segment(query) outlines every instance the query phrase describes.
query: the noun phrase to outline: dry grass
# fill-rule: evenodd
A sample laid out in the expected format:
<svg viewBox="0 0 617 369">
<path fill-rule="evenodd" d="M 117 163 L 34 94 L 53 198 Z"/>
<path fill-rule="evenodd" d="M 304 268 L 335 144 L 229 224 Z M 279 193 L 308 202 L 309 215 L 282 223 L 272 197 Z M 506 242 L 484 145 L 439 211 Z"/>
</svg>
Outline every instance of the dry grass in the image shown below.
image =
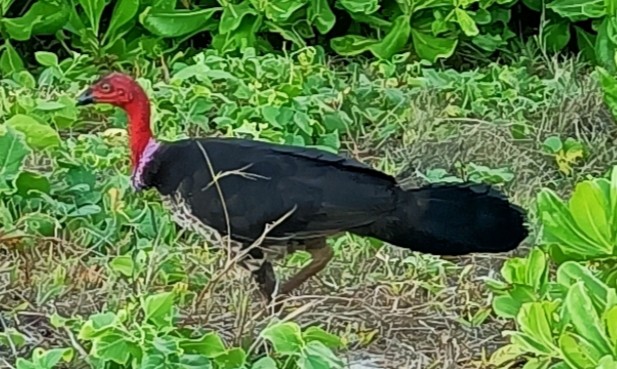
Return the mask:
<svg viewBox="0 0 617 369">
<path fill-rule="evenodd" d="M 375 249 L 362 239 L 345 236 L 333 243 L 336 257 L 322 273 L 301 287 L 287 304 L 284 314 L 305 325 L 317 323 L 345 338 L 349 348 L 347 355 L 352 363 L 368 355 L 375 368 L 488 368 L 485 358 L 506 341 L 500 335 L 506 323 L 490 315 L 476 325 L 469 323 L 473 316 L 489 310 L 491 297 L 480 278 L 497 274 L 507 255 L 478 255 L 456 258 L 440 258 L 418 255 L 390 247 Z M 380 152 L 372 152 L 373 157 L 388 158 L 390 167 L 397 168 L 404 184 L 409 186 L 422 184 L 413 173 L 431 168 L 453 168 L 456 162 L 472 162 L 493 167 L 509 166 L 515 177 L 505 190 L 520 204 L 531 209 L 536 192 L 545 185 L 566 194 L 582 175 L 602 173 L 617 157 L 617 149 L 610 144 L 617 138 L 617 129 L 601 101 L 599 93 L 590 77 L 586 76 L 580 82 L 579 96 L 553 96 L 551 107 L 527 119 L 534 124 L 533 134 L 528 140 L 513 141 L 507 124 L 497 125 L 481 121 L 448 121 L 440 118 L 443 105 L 428 93 L 414 104 L 408 130 L 415 131 L 411 138 L 382 143 Z M 135 292 L 136 286 L 110 277 L 105 259 L 92 256 L 89 251 L 61 240 L 47 239 L 19 248 L 12 244 L 0 244 L 0 310 L 0 327 L 16 326 L 30 338 L 29 347 L 68 344 L 74 339 L 68 331 L 50 327 L 48 316 L 55 311 L 65 314 L 86 314 L 120 303 Z M 181 323 L 219 331 L 229 343 L 250 345 L 250 339 L 273 318 L 264 313 L 260 300 L 248 275 L 233 267 L 215 286 L 208 286 L 210 293 L 196 306 L 184 306 Z M 540 144 L 545 137 L 553 133 L 570 135 L 583 142 L 589 150 L 587 157 L 570 178 L 560 174 L 553 160 L 541 151 Z M 196 275 L 211 276 L 224 267 L 225 257 L 206 258 L 198 245 L 179 244 L 174 246 L 185 267 Z M 50 281 L 50 274 L 62 267 L 67 287 L 42 304 L 37 303 Z M 9 350 L 0 353 L 7 366 L 21 352 Z M 276 270 L 282 275 L 288 275 L 297 267 L 292 260 Z M 449 125 L 448 136 L 435 134 L 437 125 Z M 354 144 L 361 151 L 375 146 L 372 141 Z M 518 254 L 534 244 L 532 236 Z"/>
</svg>

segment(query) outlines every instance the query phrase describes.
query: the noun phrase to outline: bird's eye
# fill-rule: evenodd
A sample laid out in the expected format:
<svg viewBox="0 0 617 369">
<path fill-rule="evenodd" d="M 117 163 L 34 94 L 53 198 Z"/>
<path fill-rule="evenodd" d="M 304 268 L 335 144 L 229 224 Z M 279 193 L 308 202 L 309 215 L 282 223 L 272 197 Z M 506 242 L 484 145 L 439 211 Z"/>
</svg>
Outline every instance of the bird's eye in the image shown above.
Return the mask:
<svg viewBox="0 0 617 369">
<path fill-rule="evenodd" d="M 105 83 L 101 85 L 101 90 L 104 92 L 110 92 L 111 90 L 111 86 L 109 84 Z"/>
</svg>

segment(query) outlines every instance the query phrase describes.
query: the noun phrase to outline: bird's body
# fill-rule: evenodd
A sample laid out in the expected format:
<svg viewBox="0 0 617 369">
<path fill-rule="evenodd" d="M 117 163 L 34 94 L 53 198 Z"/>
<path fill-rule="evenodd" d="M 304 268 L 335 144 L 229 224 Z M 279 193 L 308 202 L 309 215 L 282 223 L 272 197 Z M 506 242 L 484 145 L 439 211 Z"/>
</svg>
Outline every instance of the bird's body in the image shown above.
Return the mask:
<svg viewBox="0 0 617 369">
<path fill-rule="evenodd" d="M 95 84 L 108 91 L 107 83 L 125 85 L 133 99 L 118 103 L 129 115 L 133 164 L 133 183 L 137 189 L 155 188 L 172 211 L 176 223 L 199 233 L 214 243 L 221 243 L 221 236 L 227 236 L 235 252 L 249 248 L 248 253 L 239 263 L 253 274 L 266 298 L 272 297 L 276 281 L 271 261 L 297 250 L 306 250 L 312 254 L 312 262 L 282 286 L 281 291 L 286 294 L 323 268 L 333 255 L 326 243 L 326 238 L 345 232 L 377 238 L 403 248 L 440 255 L 460 255 L 475 252 L 504 252 L 514 249 L 527 235 L 522 210 L 509 202 L 503 195 L 486 185 L 468 184 L 435 185 L 411 190 L 402 190 L 394 178 L 357 161 L 315 149 L 232 138 L 187 139 L 173 142 L 161 142 L 152 137 L 149 126 L 149 104 L 141 88 L 125 75 L 113 74 Z"/>
</svg>

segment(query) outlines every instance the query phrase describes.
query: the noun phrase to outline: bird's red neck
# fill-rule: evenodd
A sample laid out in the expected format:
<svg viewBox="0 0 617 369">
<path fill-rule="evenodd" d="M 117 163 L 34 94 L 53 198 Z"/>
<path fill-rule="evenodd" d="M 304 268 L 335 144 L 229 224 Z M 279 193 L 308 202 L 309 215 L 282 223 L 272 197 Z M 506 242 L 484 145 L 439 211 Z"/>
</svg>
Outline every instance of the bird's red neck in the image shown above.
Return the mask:
<svg viewBox="0 0 617 369">
<path fill-rule="evenodd" d="M 137 85 L 133 90 L 133 100 L 124 106 L 128 119 L 128 130 L 130 143 L 131 157 L 131 163 L 134 171 L 137 167 L 141 157 L 149 141 L 153 138 L 150 126 L 150 114 L 151 112 L 150 103 L 144 91 Z"/>
</svg>

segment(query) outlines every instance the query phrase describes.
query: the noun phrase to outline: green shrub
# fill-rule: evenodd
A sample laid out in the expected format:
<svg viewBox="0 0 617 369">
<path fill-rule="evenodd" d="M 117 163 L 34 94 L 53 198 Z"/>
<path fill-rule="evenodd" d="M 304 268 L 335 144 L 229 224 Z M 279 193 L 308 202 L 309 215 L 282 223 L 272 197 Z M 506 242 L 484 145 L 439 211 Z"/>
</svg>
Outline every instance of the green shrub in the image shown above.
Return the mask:
<svg viewBox="0 0 617 369">
<path fill-rule="evenodd" d="M 317 43 L 330 46 L 335 53 L 348 56 L 368 53 L 380 58 L 389 58 L 400 52 L 412 50 L 415 56 L 433 63 L 440 59 L 451 57 L 459 46 L 465 44 L 473 49 L 476 57 L 483 57 L 507 46 L 510 40 L 514 39 L 512 9 L 516 6 L 525 6 L 523 23 L 529 23 L 529 11 L 544 12 L 546 19 L 540 24 L 527 24 L 531 28 L 539 26 L 543 44 L 551 51 L 563 50 L 575 36 L 579 50 L 590 59 L 614 72 L 615 40 L 610 36 L 616 31 L 617 21 L 612 1 L 593 1 L 554 0 L 547 3 L 535 0 L 450 0 L 417 2 L 410 0 L 289 0 L 273 2 L 263 2 L 252 0 L 187 1 L 165 0 L 36 0 L 25 10 L 20 2 L 4 0 L 0 9 L 0 34 L 6 39 L 0 63 L 0 72 L 9 73 L 24 67 L 18 56 L 26 42 L 42 36 L 60 41 L 64 48 L 95 56 L 100 63 L 116 60 L 123 62 L 131 61 L 138 54 L 146 54 L 153 58 L 188 45 L 185 41 L 192 40 L 192 45 L 200 49 L 210 44 L 222 54 L 252 47 L 260 51 L 281 50 L 281 42 L 285 41 L 298 48 Z M 211 35 L 211 42 L 204 38 L 203 34 Z"/>
<path fill-rule="evenodd" d="M 491 358 L 492 363 L 501 368 L 511 367 L 517 358 L 523 358 L 526 362 L 524 368 L 578 369 L 595 368 L 614 368 L 617 364 L 617 293 L 615 281 L 615 269 L 617 234 L 617 166 L 614 166 L 610 178 L 595 178 L 578 183 L 567 205 L 552 190 L 544 189 L 538 196 L 538 214 L 541 225 L 540 244 L 548 248 L 548 253 L 536 247 L 524 258 L 513 258 L 506 261 L 501 271 L 504 282 L 488 279 L 488 286 L 497 295 L 493 301 L 493 310 L 498 316 L 515 321 L 516 330 L 503 332 L 510 337 L 510 343 L 496 351 Z M 553 275 L 551 261 L 558 265 Z"/>
</svg>

